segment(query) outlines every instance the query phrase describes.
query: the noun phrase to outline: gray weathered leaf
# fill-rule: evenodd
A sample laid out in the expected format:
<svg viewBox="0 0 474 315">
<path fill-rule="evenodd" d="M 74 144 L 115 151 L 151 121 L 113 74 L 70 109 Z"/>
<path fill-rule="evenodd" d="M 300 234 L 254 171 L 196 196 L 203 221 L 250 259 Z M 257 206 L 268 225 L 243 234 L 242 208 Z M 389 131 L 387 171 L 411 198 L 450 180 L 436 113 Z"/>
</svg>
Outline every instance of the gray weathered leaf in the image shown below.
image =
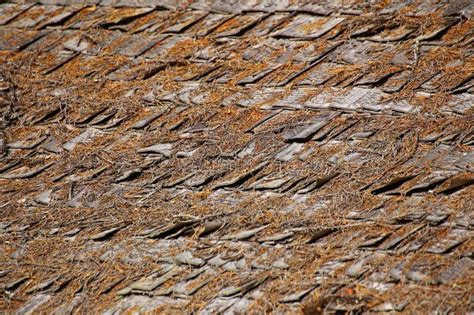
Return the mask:
<svg viewBox="0 0 474 315">
<path fill-rule="evenodd" d="M 307 242 L 309 244 L 313 243 L 320 239 L 329 235 L 336 231 L 336 229 L 332 228 L 326 228 L 328 229 L 324 229 L 318 230 L 313 232 L 310 238 Z"/>
<path fill-rule="evenodd" d="M 256 241 L 264 243 L 265 242 L 276 242 L 285 240 L 293 236 L 294 234 L 295 233 L 290 231 L 288 232 L 279 233 L 263 237 L 260 238 Z"/>
<path fill-rule="evenodd" d="M 194 257 L 190 251 L 185 251 L 175 257 L 175 259 L 178 263 L 190 265 L 194 267 L 199 267 L 203 266 L 206 262 L 206 261 L 200 258 L 198 258 Z"/>
<path fill-rule="evenodd" d="M 47 205 L 50 203 L 51 199 L 52 189 L 51 189 L 44 191 L 35 196 L 33 199 L 36 202 L 43 205 Z"/>
<path fill-rule="evenodd" d="M 21 173 L 12 173 L 8 174 L 0 175 L 0 179 L 24 179 L 34 177 L 41 173 L 48 168 L 52 166 L 56 162 L 50 162 L 45 165 L 29 171 Z"/>
<path fill-rule="evenodd" d="M 28 280 L 31 278 L 29 277 L 21 277 L 19 278 L 8 283 L 6 283 L 5 287 L 4 285 L 4 289 L 7 291 L 12 291 L 16 289 Z"/>
<path fill-rule="evenodd" d="M 287 295 L 280 300 L 281 303 L 293 303 L 298 302 L 315 289 L 317 286 L 310 287 L 310 288 L 298 291 L 291 294 Z"/>
<path fill-rule="evenodd" d="M 195 225 L 197 221 L 191 220 L 189 221 L 182 221 L 168 224 L 162 227 L 148 235 L 148 238 L 163 238 L 173 234 L 177 237 L 179 235 L 175 234 L 187 228 Z"/>
<path fill-rule="evenodd" d="M 117 232 L 123 228 L 124 227 L 115 227 L 98 233 L 90 237 L 91 240 L 95 241 L 99 241 L 103 240 L 112 236 Z"/>
<path fill-rule="evenodd" d="M 271 190 L 276 189 L 281 187 L 291 179 L 289 178 L 272 178 L 274 179 L 268 178 L 264 178 L 252 184 L 248 187 L 249 189 L 262 190 Z"/>
<path fill-rule="evenodd" d="M 26 291 L 27 294 L 30 294 L 42 291 L 49 288 L 56 280 L 60 278 L 61 277 L 54 277 L 52 278 L 40 283 L 37 285 L 31 288 Z"/>
<path fill-rule="evenodd" d="M 63 236 L 70 237 L 77 235 L 78 233 L 82 231 L 82 228 L 81 227 L 78 227 L 74 228 L 64 233 Z"/>
<path fill-rule="evenodd" d="M 228 180 L 218 183 L 214 186 L 211 188 L 214 190 L 218 190 L 216 189 L 223 188 L 233 186 L 245 181 L 249 178 L 253 176 L 260 171 L 270 163 L 269 161 L 264 161 L 255 167 Z"/>
<path fill-rule="evenodd" d="M 289 131 L 283 134 L 283 137 L 285 141 L 290 142 L 304 142 L 310 139 L 314 134 L 325 126 L 329 123 L 329 119 L 325 120 L 320 120 L 306 126 L 296 128 Z"/>
<path fill-rule="evenodd" d="M 151 123 L 155 120 L 162 116 L 168 110 L 165 110 L 157 113 L 153 113 L 143 118 L 137 122 L 131 127 L 134 129 L 140 129 L 145 127 Z"/>
<path fill-rule="evenodd" d="M 43 136 L 38 139 L 34 141 L 30 142 L 24 141 L 20 141 L 12 143 L 7 144 L 7 147 L 11 149 L 34 149 L 44 141 L 47 139 L 47 136 Z"/>
<path fill-rule="evenodd" d="M 346 275 L 353 278 L 358 278 L 362 275 L 367 271 L 369 270 L 369 267 L 367 265 L 367 260 L 365 259 L 360 259 L 351 265 L 346 271 Z"/>
<path fill-rule="evenodd" d="M 309 180 L 310 184 L 303 188 L 298 190 L 297 193 L 300 194 L 305 194 L 310 192 L 316 189 L 321 187 L 328 182 L 339 175 L 339 173 L 338 172 L 334 172 L 334 173 L 313 179 Z"/>
<path fill-rule="evenodd" d="M 70 140 L 63 145 L 63 148 L 68 151 L 72 151 L 76 146 L 78 144 L 83 144 L 89 141 L 95 137 L 102 134 L 102 131 L 100 131 L 94 128 L 88 128 L 87 130 Z"/>
<path fill-rule="evenodd" d="M 303 149 L 305 143 L 301 143 L 295 142 L 288 145 L 281 151 L 279 153 L 274 156 L 277 161 L 284 162 L 290 161 L 291 159 Z"/>
<path fill-rule="evenodd" d="M 260 232 L 265 229 L 268 225 L 265 225 L 254 229 L 242 231 L 234 234 L 227 235 L 221 238 L 221 240 L 233 240 L 235 241 L 240 240 L 244 240 L 249 238 Z"/>
<path fill-rule="evenodd" d="M 447 268 L 439 275 L 439 279 L 441 283 L 446 284 L 459 279 L 465 277 L 474 270 L 474 260 L 467 257 L 465 257 L 458 260 L 451 266 Z"/>
<path fill-rule="evenodd" d="M 380 244 L 387 238 L 391 235 L 391 231 L 390 233 L 384 233 L 381 235 L 376 237 L 370 238 L 364 241 L 357 247 L 361 248 L 374 247 Z"/>
<path fill-rule="evenodd" d="M 226 224 L 224 221 L 220 221 L 216 220 L 216 221 L 207 222 L 203 224 L 204 229 L 200 232 L 198 236 L 200 237 L 204 237 L 220 229 Z"/>
<path fill-rule="evenodd" d="M 199 278 L 194 281 L 189 282 L 179 287 L 175 287 L 173 288 L 173 292 L 178 295 L 191 296 L 201 289 L 214 279 L 214 277 L 209 275 L 205 276 L 204 275 L 204 279 Z"/>
<path fill-rule="evenodd" d="M 156 277 L 156 273 L 149 276 L 145 277 L 130 285 L 130 290 L 147 291 L 153 291 L 167 281 L 176 276 L 179 272 L 178 268 L 169 267 L 163 272 L 165 273 L 161 272 L 157 274 L 161 276 Z"/>
<path fill-rule="evenodd" d="M 441 254 L 447 253 L 464 242 L 470 238 L 470 232 L 463 229 L 452 229 L 450 233 L 426 250 L 428 253 Z"/>
<path fill-rule="evenodd" d="M 416 182 L 413 186 L 406 190 L 405 194 L 412 194 L 418 192 L 422 192 L 434 186 L 443 182 L 449 178 L 456 174 L 456 172 L 454 171 L 439 171 L 429 174 L 429 175 L 422 178 Z"/>
<path fill-rule="evenodd" d="M 172 152 L 173 144 L 171 143 L 164 143 L 162 144 L 157 144 L 147 147 L 138 149 L 136 153 L 146 154 L 155 153 L 164 155 L 166 157 L 170 157 Z"/>
<path fill-rule="evenodd" d="M 230 297 L 238 295 L 241 296 L 245 295 L 246 293 L 265 282 L 269 276 L 265 275 L 264 275 L 249 281 L 242 285 L 237 287 L 229 287 L 224 289 L 219 292 L 219 296 L 226 297 Z"/>
<path fill-rule="evenodd" d="M 300 15 L 286 27 L 282 30 L 275 33 L 273 36 L 284 37 L 294 37 L 299 38 L 312 39 L 320 37 L 328 32 L 339 24 L 346 19 L 342 18 L 325 18 L 317 16 L 304 15 Z M 309 27 L 313 25 L 320 25 L 320 27 Z"/>
</svg>

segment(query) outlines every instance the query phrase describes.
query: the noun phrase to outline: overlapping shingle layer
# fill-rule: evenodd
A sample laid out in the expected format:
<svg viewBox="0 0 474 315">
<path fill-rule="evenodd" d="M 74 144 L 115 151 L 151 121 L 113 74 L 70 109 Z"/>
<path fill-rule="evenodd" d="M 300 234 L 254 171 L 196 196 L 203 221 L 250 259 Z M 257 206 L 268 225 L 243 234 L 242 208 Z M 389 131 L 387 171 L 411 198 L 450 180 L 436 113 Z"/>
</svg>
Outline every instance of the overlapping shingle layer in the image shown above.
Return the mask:
<svg viewBox="0 0 474 315">
<path fill-rule="evenodd" d="M 313 4 L 274 1 L 229 4 L 217 1 L 53 1 L 0 3 L 0 128 L 0 309 L 7 312 L 81 313 L 139 311 L 176 313 L 351 312 L 473 312 L 473 204 L 474 125 L 472 3 L 468 1 L 381 1 L 368 4 L 357 1 L 323 1 Z"/>
</svg>

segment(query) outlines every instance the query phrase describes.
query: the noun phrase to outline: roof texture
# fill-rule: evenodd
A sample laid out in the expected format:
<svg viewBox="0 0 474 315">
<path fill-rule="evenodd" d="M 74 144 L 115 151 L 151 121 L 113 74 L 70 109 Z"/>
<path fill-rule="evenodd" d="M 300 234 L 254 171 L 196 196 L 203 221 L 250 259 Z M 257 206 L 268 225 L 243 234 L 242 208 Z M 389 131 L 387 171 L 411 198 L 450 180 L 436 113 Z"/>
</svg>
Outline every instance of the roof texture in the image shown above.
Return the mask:
<svg viewBox="0 0 474 315">
<path fill-rule="evenodd" d="M 66 314 L 103 312 L 236 313 L 406 312 L 410 313 L 474 311 L 473 210 L 474 122 L 474 26 L 472 1 L 320 1 L 316 4 L 278 1 L 248 2 L 131 0 L 49 1 L 0 3 L 0 308 L 1 312 Z"/>
</svg>

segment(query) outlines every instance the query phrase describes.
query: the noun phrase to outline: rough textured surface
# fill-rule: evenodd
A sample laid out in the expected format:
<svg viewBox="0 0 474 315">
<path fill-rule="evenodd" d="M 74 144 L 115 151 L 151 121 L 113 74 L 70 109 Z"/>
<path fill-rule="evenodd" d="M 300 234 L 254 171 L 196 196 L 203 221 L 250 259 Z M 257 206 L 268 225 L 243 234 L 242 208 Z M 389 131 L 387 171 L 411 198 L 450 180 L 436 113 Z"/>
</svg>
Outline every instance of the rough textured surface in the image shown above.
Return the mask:
<svg viewBox="0 0 474 315">
<path fill-rule="evenodd" d="M 472 1 L 319 1 L 315 4 L 292 1 L 225 1 L 95 0 L 89 1 L 47 0 L 38 2 L 22 1 L 0 4 L 0 311 L 8 313 L 82 313 L 139 311 L 221 313 L 407 312 L 472 312 L 474 287 L 473 260 L 474 73 Z"/>
</svg>

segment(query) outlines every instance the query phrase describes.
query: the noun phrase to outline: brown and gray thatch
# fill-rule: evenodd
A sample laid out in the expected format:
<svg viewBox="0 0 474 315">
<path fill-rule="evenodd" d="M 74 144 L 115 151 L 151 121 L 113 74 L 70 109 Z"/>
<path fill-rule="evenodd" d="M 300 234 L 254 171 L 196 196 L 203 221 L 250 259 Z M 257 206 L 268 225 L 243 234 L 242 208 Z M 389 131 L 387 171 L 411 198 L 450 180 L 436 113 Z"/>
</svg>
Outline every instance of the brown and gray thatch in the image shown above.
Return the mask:
<svg viewBox="0 0 474 315">
<path fill-rule="evenodd" d="M 316 1 L 274 1 L 42 0 L 1 3 L 0 11 L 0 313 L 43 313 L 47 314 L 115 312 L 198 313 L 302 313 L 311 314 L 344 312 L 473 313 L 474 135 L 474 55 L 472 1 Z"/>
</svg>

